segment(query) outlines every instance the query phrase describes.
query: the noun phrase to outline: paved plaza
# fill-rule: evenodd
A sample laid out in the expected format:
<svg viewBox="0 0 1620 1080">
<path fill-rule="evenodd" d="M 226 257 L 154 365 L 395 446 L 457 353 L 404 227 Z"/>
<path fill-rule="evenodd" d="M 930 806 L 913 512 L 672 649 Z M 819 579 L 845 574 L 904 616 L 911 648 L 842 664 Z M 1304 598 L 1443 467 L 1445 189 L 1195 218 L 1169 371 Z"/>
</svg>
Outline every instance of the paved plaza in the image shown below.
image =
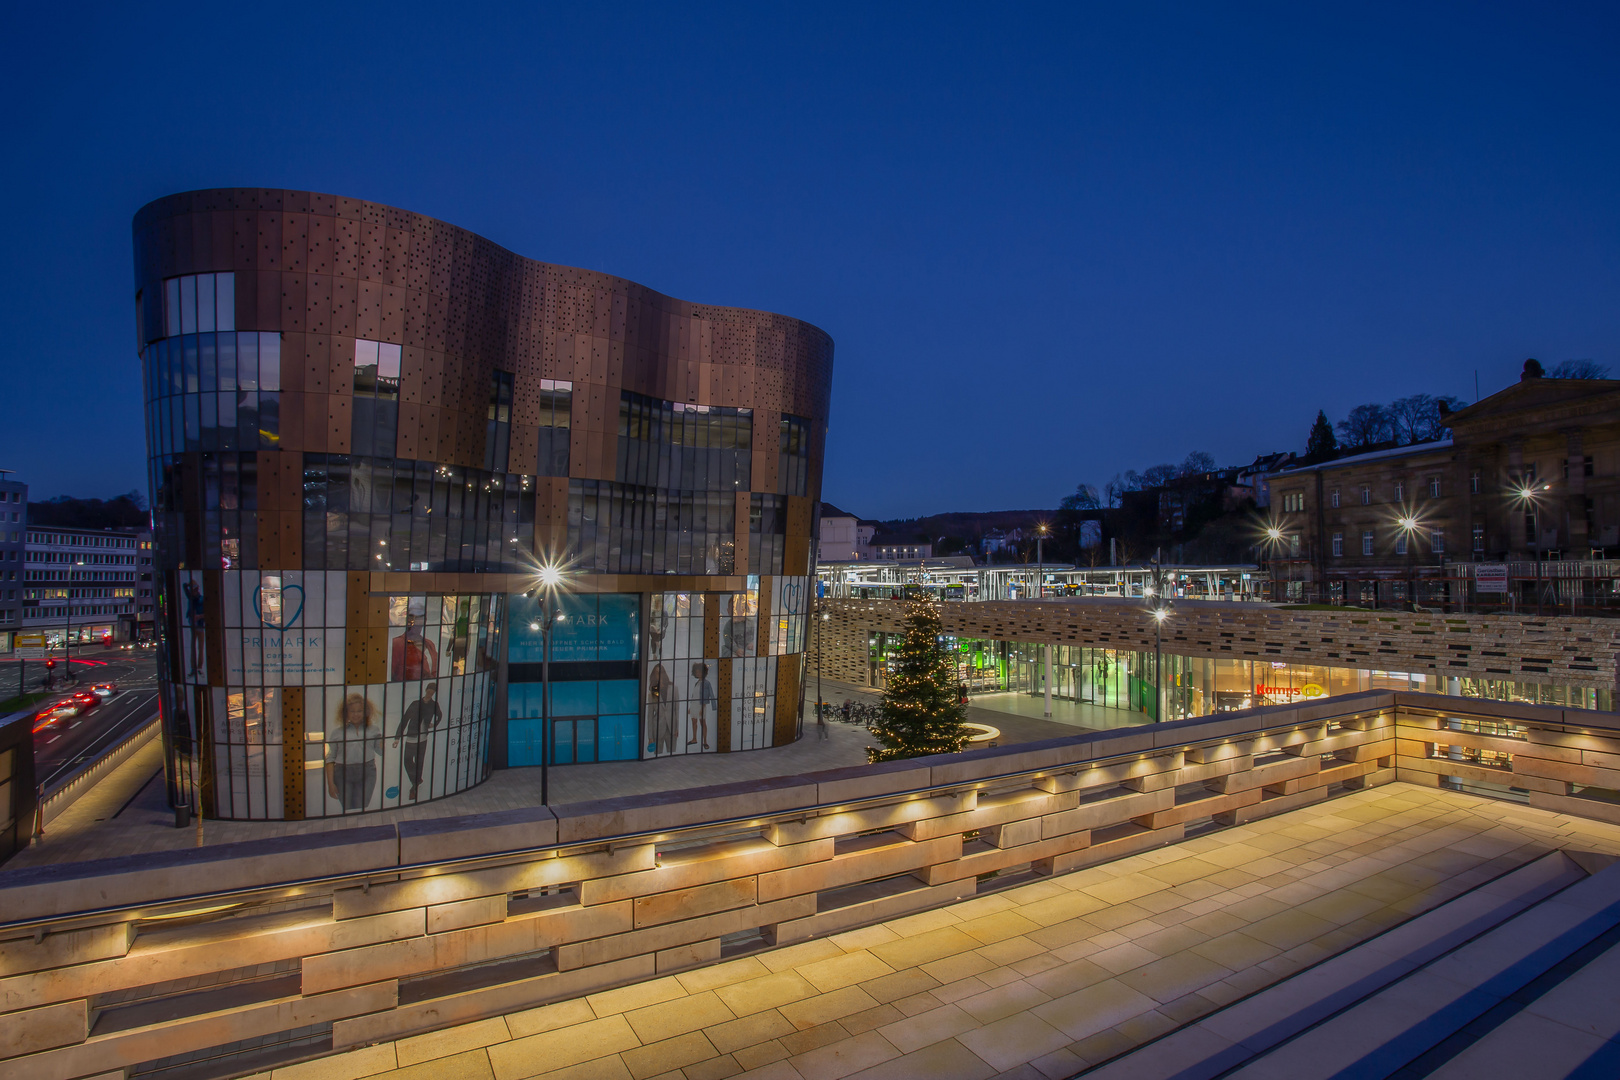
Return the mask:
<svg viewBox="0 0 1620 1080">
<path fill-rule="evenodd" d="M 920 914 L 639 984 L 274 1070 L 257 1080 L 354 1080 L 364 1077 L 518 1080 L 710 1080 L 734 1076 L 776 1080 L 839 1080 L 844 1077 L 1056 1080 L 1131 1048 L 1316 963 L 1556 848 L 1620 856 L 1620 827 L 1399 782 L 1055 878 L 1041 879 Z"/>
<path fill-rule="evenodd" d="M 0 866 L 0 879 L 10 869 L 292 835 L 310 834 L 404 821 L 485 813 L 540 805 L 540 769 L 499 770 L 477 788 L 433 802 L 359 815 L 303 821 L 205 821 L 177 830 L 163 794 L 161 747 L 155 739 L 53 820 L 45 837 Z M 823 740 L 812 720 L 807 720 L 804 737 L 789 746 L 730 754 L 691 755 L 665 759 L 566 766 L 550 769 L 551 801 L 555 805 L 791 775 L 866 763 L 865 747 L 874 741 L 864 728 L 830 721 Z M 968 720 L 998 727 L 1001 745 L 1073 735 L 1085 729 L 1028 716 L 970 706 Z M 837 706 L 847 699 L 876 703 L 878 695 L 847 684 L 824 680 L 823 697 Z"/>
</svg>

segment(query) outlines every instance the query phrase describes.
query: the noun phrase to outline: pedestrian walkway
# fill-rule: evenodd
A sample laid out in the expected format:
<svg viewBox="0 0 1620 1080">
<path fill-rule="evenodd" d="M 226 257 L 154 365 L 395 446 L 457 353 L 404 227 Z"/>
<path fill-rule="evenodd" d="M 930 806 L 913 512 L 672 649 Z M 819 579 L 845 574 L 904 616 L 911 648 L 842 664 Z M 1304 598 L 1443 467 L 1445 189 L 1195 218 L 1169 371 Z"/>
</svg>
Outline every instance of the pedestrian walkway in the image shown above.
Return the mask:
<svg viewBox="0 0 1620 1080">
<path fill-rule="evenodd" d="M 489 1080 L 695 1080 L 735 1076 L 767 1080 L 1063 1078 L 1196 1019 L 1558 848 L 1620 855 L 1620 827 L 1450 792 L 1395 783 L 1092 868 L 979 896 L 941 909 L 634 985 L 261 1073 L 257 1080 L 485 1078 Z"/>
<path fill-rule="evenodd" d="M 970 699 L 971 706 L 979 710 L 1028 718 L 1041 718 L 1053 723 L 1090 730 L 1104 730 L 1152 723 L 1144 712 L 1103 706 L 1054 697 L 1051 701 L 1051 718 L 1044 718 L 1045 696 L 1021 691 L 1007 691 L 974 695 Z"/>
<path fill-rule="evenodd" d="M 160 744 L 156 739 L 54 820 L 45 837 L 0 866 L 0 874 L 24 867 L 344 829 L 406 821 L 492 812 L 541 805 L 539 768 L 496 770 L 486 782 L 468 791 L 436 801 L 372 813 L 304 821 L 199 821 L 184 829 L 174 828 L 174 816 L 166 801 Z M 863 727 L 829 721 L 826 740 L 818 737 L 809 700 L 804 737 L 786 746 L 738 753 L 690 755 L 653 760 L 563 766 L 550 769 L 550 802 L 555 805 L 799 774 L 866 763 L 871 736 Z M 1075 727 L 970 708 L 969 719 L 1001 728 L 1000 745 L 1076 734 Z M 847 699 L 876 702 L 878 695 L 826 679 L 823 696 L 836 705 Z"/>
</svg>

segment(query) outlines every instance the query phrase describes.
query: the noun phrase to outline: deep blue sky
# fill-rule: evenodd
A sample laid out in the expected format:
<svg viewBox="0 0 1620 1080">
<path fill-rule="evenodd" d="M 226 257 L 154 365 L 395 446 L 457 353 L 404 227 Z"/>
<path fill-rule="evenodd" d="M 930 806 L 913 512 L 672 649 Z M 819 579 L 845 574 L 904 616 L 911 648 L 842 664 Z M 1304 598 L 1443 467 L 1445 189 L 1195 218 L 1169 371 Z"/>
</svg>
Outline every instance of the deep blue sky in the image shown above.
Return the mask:
<svg viewBox="0 0 1620 1080">
<path fill-rule="evenodd" d="M 838 342 L 825 498 L 867 517 L 1053 505 L 1076 484 L 1205 449 L 1224 463 L 1302 445 L 1316 408 L 1339 420 L 1352 405 L 1423 391 L 1472 397 L 1514 380 L 1524 359 L 1593 358 L 1620 368 L 1620 83 L 1615 5 L 1259 5 L 735 6 L 396 4 L 369 9 L 338 5 L 8 5 L 0 16 L 7 164 L 0 172 L 0 319 L 1 460 L 42 495 L 108 495 L 144 485 L 128 221 L 142 203 L 175 190 L 236 185 L 315 189 L 375 199 L 458 223 L 529 257 L 617 273 L 683 299 L 774 310 L 818 323 Z"/>
</svg>

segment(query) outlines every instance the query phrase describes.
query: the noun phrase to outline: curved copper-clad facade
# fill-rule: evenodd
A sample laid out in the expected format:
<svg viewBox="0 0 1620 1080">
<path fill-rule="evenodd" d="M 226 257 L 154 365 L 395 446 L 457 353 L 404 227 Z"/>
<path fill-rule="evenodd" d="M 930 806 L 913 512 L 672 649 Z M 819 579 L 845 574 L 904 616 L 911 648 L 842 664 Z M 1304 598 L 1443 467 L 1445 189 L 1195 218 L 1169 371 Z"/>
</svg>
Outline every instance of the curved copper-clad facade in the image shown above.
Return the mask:
<svg viewBox="0 0 1620 1080">
<path fill-rule="evenodd" d="M 565 558 L 572 570 L 551 647 L 551 762 L 562 764 L 749 749 L 789 742 L 799 734 L 806 608 L 832 369 L 832 340 L 815 326 L 780 315 L 678 301 L 618 277 L 525 259 L 459 227 L 375 203 L 306 192 L 231 188 L 174 195 L 146 205 L 134 218 L 135 273 L 164 645 L 161 663 L 172 793 L 221 818 L 292 818 L 353 814 L 445 796 L 480 782 L 491 768 L 537 764 L 546 746 L 542 715 L 540 610 L 529 596 L 536 558 Z"/>
</svg>

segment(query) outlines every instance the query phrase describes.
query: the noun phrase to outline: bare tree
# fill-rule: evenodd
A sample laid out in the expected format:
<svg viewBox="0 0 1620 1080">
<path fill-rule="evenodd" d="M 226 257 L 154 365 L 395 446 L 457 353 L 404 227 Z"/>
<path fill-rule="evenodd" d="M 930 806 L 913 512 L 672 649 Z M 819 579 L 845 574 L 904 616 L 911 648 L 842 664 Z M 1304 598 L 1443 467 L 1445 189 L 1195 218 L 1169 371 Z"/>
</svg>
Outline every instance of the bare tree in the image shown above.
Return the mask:
<svg viewBox="0 0 1620 1080">
<path fill-rule="evenodd" d="M 1394 438 L 1400 443 L 1407 444 L 1425 441 L 1438 418 L 1438 408 L 1434 398 L 1430 395 L 1420 393 L 1395 400 L 1388 408 Z"/>
<path fill-rule="evenodd" d="M 1121 505 L 1122 497 L 1125 492 L 1138 489 L 1140 485 L 1131 481 L 1137 476 L 1133 471 L 1127 474 L 1117 474 L 1107 482 L 1104 488 L 1105 505 L 1109 508 L 1117 508 Z"/>
<path fill-rule="evenodd" d="M 1149 489 L 1163 487 L 1178 476 L 1178 470 L 1176 466 L 1169 464 L 1158 464 L 1145 469 L 1140 475 L 1139 481 L 1141 489 Z"/>
<path fill-rule="evenodd" d="M 1558 379 L 1571 379 L 1594 380 L 1609 378 L 1609 367 L 1590 359 L 1564 361 L 1552 368 L 1547 377 Z"/>
<path fill-rule="evenodd" d="M 1344 446 L 1350 449 L 1358 449 L 1393 439 L 1393 420 L 1387 407 L 1377 404 L 1362 404 L 1352 409 L 1345 420 L 1338 423 L 1337 430 Z"/>
<path fill-rule="evenodd" d="M 1074 493 L 1064 498 L 1060 504 L 1060 509 L 1069 510 L 1095 510 L 1101 508 L 1101 503 L 1097 489 L 1093 486 L 1085 483 L 1079 483 Z"/>
<path fill-rule="evenodd" d="M 1178 470 L 1178 475 L 1182 477 L 1196 476 L 1214 471 L 1216 467 L 1214 458 L 1209 453 L 1201 451 L 1195 451 L 1188 454 Z"/>
</svg>

